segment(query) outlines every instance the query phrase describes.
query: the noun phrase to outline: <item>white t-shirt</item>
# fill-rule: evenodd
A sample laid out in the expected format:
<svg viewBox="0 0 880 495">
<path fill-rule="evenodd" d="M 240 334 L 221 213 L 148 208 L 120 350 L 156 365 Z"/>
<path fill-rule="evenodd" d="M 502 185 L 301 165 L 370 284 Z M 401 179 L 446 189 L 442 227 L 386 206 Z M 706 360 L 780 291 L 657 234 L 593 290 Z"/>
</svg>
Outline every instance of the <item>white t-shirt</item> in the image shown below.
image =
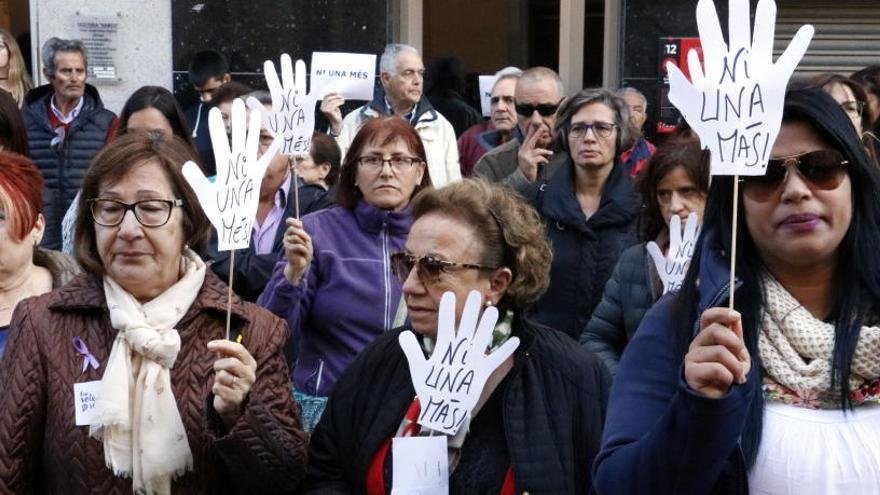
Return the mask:
<svg viewBox="0 0 880 495">
<path fill-rule="evenodd" d="M 857 407 L 845 415 L 839 410 L 813 410 L 769 401 L 764 408 L 763 432 L 756 463 L 749 474 L 750 494 L 797 495 L 855 495 L 880 494 L 880 404 L 869 404 Z"/>
</svg>

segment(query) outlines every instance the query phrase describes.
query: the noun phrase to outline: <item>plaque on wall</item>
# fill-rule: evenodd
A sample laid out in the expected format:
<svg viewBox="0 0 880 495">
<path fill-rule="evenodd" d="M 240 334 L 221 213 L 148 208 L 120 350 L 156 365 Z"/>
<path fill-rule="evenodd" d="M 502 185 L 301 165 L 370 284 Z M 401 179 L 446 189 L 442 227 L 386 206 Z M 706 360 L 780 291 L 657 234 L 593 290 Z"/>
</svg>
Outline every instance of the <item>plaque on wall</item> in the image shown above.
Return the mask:
<svg viewBox="0 0 880 495">
<path fill-rule="evenodd" d="M 86 47 L 88 59 L 88 78 L 91 83 L 116 83 L 121 81 L 117 70 L 116 59 L 118 55 L 118 30 L 121 18 L 112 16 L 88 16 L 76 14 L 75 19 L 75 39 L 81 40 Z"/>
</svg>

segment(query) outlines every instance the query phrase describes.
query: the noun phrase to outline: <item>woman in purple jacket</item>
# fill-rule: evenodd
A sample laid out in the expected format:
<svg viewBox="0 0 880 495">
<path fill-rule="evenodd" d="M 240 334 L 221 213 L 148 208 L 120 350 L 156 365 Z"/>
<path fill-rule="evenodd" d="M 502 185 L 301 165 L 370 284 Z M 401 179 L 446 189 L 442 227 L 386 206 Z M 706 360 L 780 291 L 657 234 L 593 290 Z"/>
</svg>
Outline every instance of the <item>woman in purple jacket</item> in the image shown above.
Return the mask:
<svg viewBox="0 0 880 495">
<path fill-rule="evenodd" d="M 320 418 L 327 398 L 338 377 L 359 352 L 383 332 L 391 329 L 401 300 L 401 285 L 391 272 L 389 254 L 402 249 L 412 222 L 408 206 L 412 197 L 423 188 L 431 186 L 424 148 L 420 138 L 407 122 L 398 118 L 374 118 L 358 132 L 344 160 L 338 185 L 337 202 L 341 206 L 306 216 L 302 221 L 292 218 L 287 219 L 288 228 L 283 241 L 285 251 L 258 302 L 286 320 L 293 335 L 288 344 L 288 359 L 293 371 L 294 394 L 302 410 L 305 428 L 310 431 Z"/>
</svg>

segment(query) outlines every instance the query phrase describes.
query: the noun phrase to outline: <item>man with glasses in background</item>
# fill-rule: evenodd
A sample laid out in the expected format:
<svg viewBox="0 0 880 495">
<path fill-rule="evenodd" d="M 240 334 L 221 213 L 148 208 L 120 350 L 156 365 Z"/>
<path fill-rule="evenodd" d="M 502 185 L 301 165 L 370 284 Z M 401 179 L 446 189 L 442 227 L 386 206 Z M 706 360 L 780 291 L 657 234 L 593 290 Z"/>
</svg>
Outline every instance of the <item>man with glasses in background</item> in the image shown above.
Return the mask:
<svg viewBox="0 0 880 495">
<path fill-rule="evenodd" d="M 534 67 L 523 72 L 516 85 L 514 93 L 515 107 L 517 115 L 517 127 L 514 132 L 515 138 L 485 154 L 477 163 L 474 168 L 475 175 L 491 182 L 500 182 L 522 192 L 535 182 L 550 178 L 560 166 L 568 160 L 568 154 L 560 149 L 556 149 L 553 144 L 553 131 L 556 119 L 556 111 L 565 97 L 561 79 L 554 70 L 544 67 Z"/>
<path fill-rule="evenodd" d="M 321 110 L 330 122 L 329 134 L 336 138 L 342 152 L 343 160 L 357 132 L 370 119 L 381 116 L 397 116 L 407 120 L 421 137 L 428 160 L 427 164 L 434 187 L 441 187 L 446 184 L 461 179 L 458 150 L 455 132 L 449 121 L 432 107 L 429 101 L 424 96 L 424 65 L 418 51 L 412 46 L 401 44 L 388 44 L 381 56 L 379 69 L 381 86 L 376 90 L 372 101 L 341 117 L 341 107 L 346 101 L 339 95 L 331 92 L 322 99 Z"/>
</svg>

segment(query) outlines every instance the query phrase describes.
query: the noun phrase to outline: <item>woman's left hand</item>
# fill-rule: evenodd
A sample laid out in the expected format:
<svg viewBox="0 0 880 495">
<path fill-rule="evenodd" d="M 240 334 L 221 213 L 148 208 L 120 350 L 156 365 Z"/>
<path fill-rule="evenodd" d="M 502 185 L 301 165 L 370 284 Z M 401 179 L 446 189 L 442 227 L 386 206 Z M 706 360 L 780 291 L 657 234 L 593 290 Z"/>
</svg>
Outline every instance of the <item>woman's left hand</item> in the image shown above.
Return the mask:
<svg viewBox="0 0 880 495">
<path fill-rule="evenodd" d="M 238 343 L 226 340 L 214 340 L 207 344 L 208 350 L 217 353 L 220 357 L 214 364 L 215 377 L 212 391 L 214 395 L 213 406 L 222 419 L 228 430 L 237 422 L 243 411 L 243 405 L 255 380 L 257 364 L 255 360 L 245 347 Z"/>
</svg>

